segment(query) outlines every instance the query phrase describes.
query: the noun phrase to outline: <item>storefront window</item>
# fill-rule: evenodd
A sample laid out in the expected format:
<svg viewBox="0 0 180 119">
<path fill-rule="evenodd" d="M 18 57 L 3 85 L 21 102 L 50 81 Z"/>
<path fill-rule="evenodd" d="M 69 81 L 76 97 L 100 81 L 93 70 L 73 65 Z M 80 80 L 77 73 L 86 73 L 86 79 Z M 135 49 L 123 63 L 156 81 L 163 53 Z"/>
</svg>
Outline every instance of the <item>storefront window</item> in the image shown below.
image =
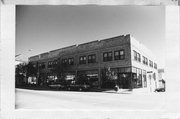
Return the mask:
<svg viewBox="0 0 180 119">
<path fill-rule="evenodd" d="M 137 78 L 138 78 L 137 83 L 137 87 L 142 87 L 142 70 L 140 69 L 138 69 Z"/>
<path fill-rule="evenodd" d="M 132 76 L 134 87 L 134 88 L 138 88 L 142 87 L 142 70 L 138 68 L 134 67 L 132 67 Z"/>
<path fill-rule="evenodd" d="M 83 84 L 88 84 L 92 86 L 98 86 L 99 82 L 98 81 L 98 70 L 88 70 L 86 71 L 78 71 L 78 75 L 77 73 L 78 77 L 78 83 Z"/>
</svg>

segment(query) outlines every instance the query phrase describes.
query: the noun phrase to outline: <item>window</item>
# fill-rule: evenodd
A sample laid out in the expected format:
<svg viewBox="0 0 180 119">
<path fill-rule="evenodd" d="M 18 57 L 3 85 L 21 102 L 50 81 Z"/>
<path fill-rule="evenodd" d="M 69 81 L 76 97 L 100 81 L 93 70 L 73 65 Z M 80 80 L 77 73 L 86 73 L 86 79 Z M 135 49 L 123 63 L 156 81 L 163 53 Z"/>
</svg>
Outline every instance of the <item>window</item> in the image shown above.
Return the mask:
<svg viewBox="0 0 180 119">
<path fill-rule="evenodd" d="M 146 72 L 147 71 L 143 70 L 143 77 L 144 87 L 147 87 L 147 81 Z"/>
<path fill-rule="evenodd" d="M 48 63 L 48 68 L 52 68 L 53 63 L 54 62 L 50 61 Z"/>
<path fill-rule="evenodd" d="M 54 60 L 53 63 L 53 67 L 57 66 L 57 60 Z"/>
<path fill-rule="evenodd" d="M 137 61 L 141 62 L 141 56 L 138 52 L 137 55 Z"/>
<path fill-rule="evenodd" d="M 154 63 L 154 68 L 157 69 L 157 65 L 158 64 Z"/>
<path fill-rule="evenodd" d="M 149 61 L 149 66 L 152 67 L 153 67 L 153 63 L 150 59 Z"/>
<path fill-rule="evenodd" d="M 137 60 L 137 52 L 133 50 L 134 58 L 134 60 Z"/>
<path fill-rule="evenodd" d="M 146 64 L 145 61 L 146 58 L 143 56 L 143 64 Z"/>
<path fill-rule="evenodd" d="M 125 59 L 125 54 L 124 50 L 120 50 L 118 51 L 114 51 L 114 59 L 117 60 L 121 60 Z"/>
<path fill-rule="evenodd" d="M 148 60 L 149 59 L 145 58 L 145 64 L 148 65 Z"/>
<path fill-rule="evenodd" d="M 135 60 L 139 62 L 141 62 L 141 57 L 140 53 L 137 52 L 133 50 L 134 57 L 134 61 Z"/>
<path fill-rule="evenodd" d="M 108 61 L 112 61 L 112 52 L 106 52 L 104 53 L 103 54 L 103 60 L 104 62 Z"/>
<path fill-rule="evenodd" d="M 88 55 L 88 63 L 95 63 L 96 61 L 96 55 L 94 54 L 90 55 Z"/>
<path fill-rule="evenodd" d="M 137 69 L 137 79 L 138 77 L 137 83 L 137 87 L 142 87 L 142 69 Z"/>
<path fill-rule="evenodd" d="M 65 58 L 66 59 L 62 59 L 62 64 L 65 65 L 67 64 L 67 59 Z"/>
<path fill-rule="evenodd" d="M 142 77 L 143 79 L 142 74 L 142 69 L 136 68 L 137 67 L 132 67 L 132 76 L 133 80 L 132 80 L 134 84 L 134 88 L 138 88 L 142 87 Z"/>
<path fill-rule="evenodd" d="M 151 68 L 151 60 L 149 60 L 149 65 Z"/>
<path fill-rule="evenodd" d="M 69 58 L 68 60 L 68 64 L 71 65 L 75 64 L 74 63 L 74 58 Z"/>
<path fill-rule="evenodd" d="M 39 68 L 42 69 L 46 68 L 45 67 L 45 63 L 43 62 L 39 64 Z"/>
<path fill-rule="evenodd" d="M 86 56 L 80 56 L 79 59 L 79 64 L 86 64 Z"/>
<path fill-rule="evenodd" d="M 148 65 L 148 59 L 147 58 L 143 56 L 143 64 Z"/>
</svg>

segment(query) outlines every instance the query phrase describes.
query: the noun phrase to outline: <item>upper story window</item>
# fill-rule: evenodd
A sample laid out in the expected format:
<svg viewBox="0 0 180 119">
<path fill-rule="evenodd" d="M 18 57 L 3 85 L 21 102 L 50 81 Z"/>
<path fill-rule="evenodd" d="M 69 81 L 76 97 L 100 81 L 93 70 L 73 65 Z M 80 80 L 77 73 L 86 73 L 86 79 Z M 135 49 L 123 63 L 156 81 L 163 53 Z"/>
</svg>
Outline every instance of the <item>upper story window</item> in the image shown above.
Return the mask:
<svg viewBox="0 0 180 119">
<path fill-rule="evenodd" d="M 134 60 L 138 61 L 137 60 L 137 52 L 133 50 Z"/>
<path fill-rule="evenodd" d="M 153 63 L 152 61 L 152 66 L 150 67 L 153 67 Z"/>
<path fill-rule="evenodd" d="M 57 66 L 57 62 L 58 64 L 57 60 L 54 60 L 52 64 L 52 68 L 53 67 Z"/>
<path fill-rule="evenodd" d="M 68 63 L 66 58 L 64 59 L 62 59 L 62 64 L 66 65 Z"/>
<path fill-rule="evenodd" d="M 124 50 L 120 50 L 118 51 L 114 51 L 114 59 L 117 60 L 121 60 L 125 59 L 125 54 Z"/>
<path fill-rule="evenodd" d="M 143 64 L 145 64 L 145 57 L 143 55 Z"/>
<path fill-rule="evenodd" d="M 43 62 L 39 64 L 39 68 L 42 69 L 46 68 L 45 67 L 45 63 Z"/>
<path fill-rule="evenodd" d="M 133 49 L 134 60 L 141 62 L 141 57 L 140 53 L 139 53 L 134 50 Z"/>
<path fill-rule="evenodd" d="M 145 58 L 145 64 L 148 65 L 148 60 L 149 59 Z"/>
<path fill-rule="evenodd" d="M 141 61 L 141 56 L 138 52 L 137 54 L 137 59 L 140 63 Z"/>
<path fill-rule="evenodd" d="M 69 65 L 73 65 L 74 63 L 74 58 L 68 58 L 68 63 Z"/>
<path fill-rule="evenodd" d="M 149 61 L 149 66 L 152 67 L 153 67 L 153 63 L 150 59 Z"/>
<path fill-rule="evenodd" d="M 154 63 L 154 68 L 157 69 L 157 65 L 158 64 Z"/>
<path fill-rule="evenodd" d="M 54 60 L 53 64 L 54 63 L 56 66 L 57 64 L 57 60 Z"/>
<path fill-rule="evenodd" d="M 103 60 L 104 62 L 108 61 L 112 61 L 112 52 L 106 52 L 104 53 L 103 54 Z"/>
<path fill-rule="evenodd" d="M 90 55 L 88 55 L 88 63 L 95 63 L 96 61 L 96 55 L 94 54 Z"/>
<path fill-rule="evenodd" d="M 80 56 L 79 59 L 79 64 L 86 64 L 86 56 Z"/>
<path fill-rule="evenodd" d="M 48 68 L 52 68 L 53 62 L 54 61 L 48 61 Z"/>
<path fill-rule="evenodd" d="M 147 58 L 143 56 L 143 64 L 148 65 L 148 59 Z"/>
</svg>

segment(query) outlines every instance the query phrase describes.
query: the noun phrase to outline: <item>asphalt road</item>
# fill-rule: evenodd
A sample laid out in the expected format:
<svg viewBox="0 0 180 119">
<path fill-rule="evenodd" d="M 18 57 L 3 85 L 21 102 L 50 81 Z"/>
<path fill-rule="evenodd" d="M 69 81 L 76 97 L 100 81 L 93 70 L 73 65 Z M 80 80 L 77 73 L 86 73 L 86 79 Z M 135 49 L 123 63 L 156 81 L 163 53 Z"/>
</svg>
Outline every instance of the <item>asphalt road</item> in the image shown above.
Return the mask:
<svg viewBox="0 0 180 119">
<path fill-rule="evenodd" d="M 153 93 L 143 94 L 123 93 L 116 93 L 112 91 L 106 92 L 85 92 L 65 91 L 40 91 L 34 90 L 16 89 L 16 109 L 78 109 L 107 110 L 143 110 L 152 111 L 150 110 L 157 111 L 163 111 L 165 108 L 167 101 L 166 97 L 166 93 Z"/>
</svg>

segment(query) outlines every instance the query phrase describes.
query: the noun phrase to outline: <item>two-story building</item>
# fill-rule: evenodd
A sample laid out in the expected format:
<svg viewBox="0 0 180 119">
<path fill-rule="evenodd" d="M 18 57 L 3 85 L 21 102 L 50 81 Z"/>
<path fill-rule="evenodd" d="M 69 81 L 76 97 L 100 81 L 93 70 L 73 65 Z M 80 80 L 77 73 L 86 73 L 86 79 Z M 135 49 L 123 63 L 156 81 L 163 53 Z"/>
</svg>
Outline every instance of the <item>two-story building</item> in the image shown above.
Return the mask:
<svg viewBox="0 0 180 119">
<path fill-rule="evenodd" d="M 151 51 L 147 49 L 144 45 L 135 40 L 132 36 L 128 34 L 102 40 L 99 40 L 81 44 L 58 49 L 38 55 L 30 57 L 28 61 L 34 64 L 38 64 L 39 73 L 44 73 L 44 81 L 51 80 L 57 80 L 57 73 L 52 70 L 54 66 L 58 65 L 59 63 L 67 67 L 63 67 L 63 72 L 65 75 L 67 80 L 70 79 L 78 80 L 79 77 L 84 76 L 88 79 L 93 79 L 93 85 L 101 86 L 103 81 L 102 71 L 106 68 L 106 69 L 110 69 L 112 74 L 113 74 L 114 80 L 121 80 L 122 88 L 146 88 L 152 91 L 156 88 L 158 84 L 157 73 L 157 64 L 155 58 L 151 52 Z"/>
</svg>

